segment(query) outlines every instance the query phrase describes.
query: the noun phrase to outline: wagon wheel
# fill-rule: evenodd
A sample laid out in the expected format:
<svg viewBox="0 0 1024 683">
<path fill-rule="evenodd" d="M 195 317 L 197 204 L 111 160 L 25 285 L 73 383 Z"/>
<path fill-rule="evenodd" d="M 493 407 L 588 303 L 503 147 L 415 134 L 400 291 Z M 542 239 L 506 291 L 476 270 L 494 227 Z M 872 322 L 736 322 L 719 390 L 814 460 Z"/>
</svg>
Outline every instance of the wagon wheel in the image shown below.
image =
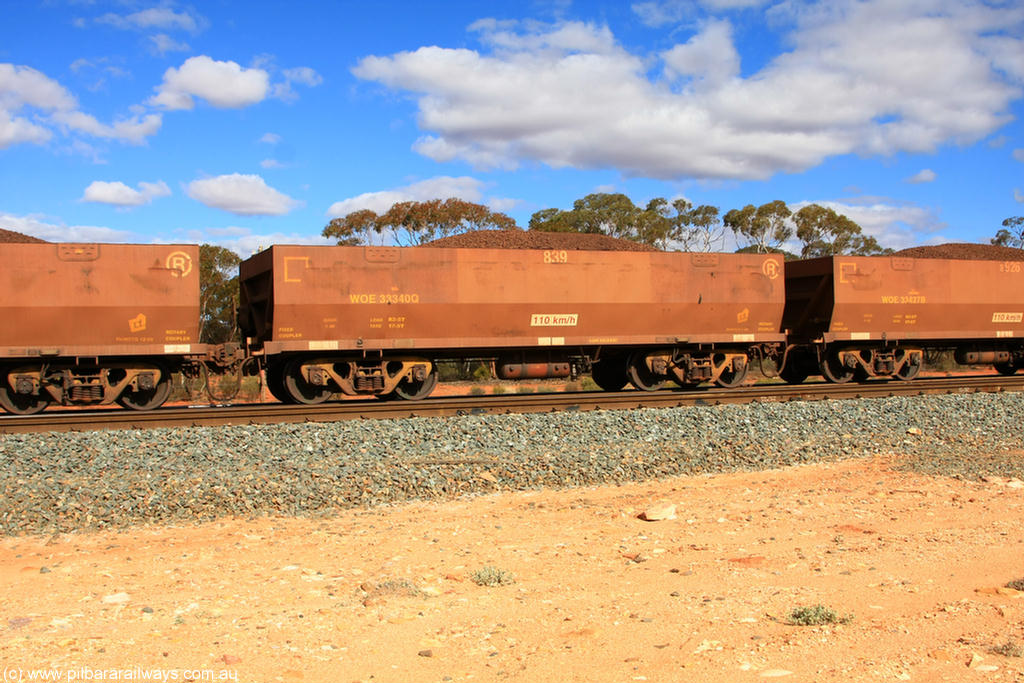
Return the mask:
<svg viewBox="0 0 1024 683">
<path fill-rule="evenodd" d="M 275 363 L 267 367 L 266 374 L 266 385 L 268 390 L 273 397 L 279 401 L 286 404 L 290 404 L 295 403 L 285 389 L 284 384 L 284 363 Z"/>
<path fill-rule="evenodd" d="M 420 400 L 430 395 L 438 383 L 438 373 L 435 371 L 428 374 L 425 379 L 418 381 L 407 378 L 403 379 L 395 388 L 393 394 L 403 399 L 415 401 Z"/>
<path fill-rule="evenodd" d="M 0 404 L 7 412 L 17 415 L 31 415 L 36 414 L 44 410 L 50 402 L 49 397 L 41 392 L 37 395 L 29 394 L 19 394 L 12 391 L 8 385 L 6 376 L 3 376 L 0 386 Z"/>
<path fill-rule="evenodd" d="M 333 393 L 329 388 L 309 383 L 302 375 L 301 367 L 303 359 L 295 359 L 288 363 L 283 372 L 283 387 L 286 395 L 290 398 L 292 403 L 311 405 L 319 404 L 328 400 Z"/>
<path fill-rule="evenodd" d="M 1009 376 L 1015 374 L 1017 370 L 1017 367 L 1011 360 L 1003 363 L 995 363 L 994 367 L 997 372 L 1003 375 Z"/>
<path fill-rule="evenodd" d="M 733 388 L 740 385 L 746 379 L 749 369 L 749 364 L 745 363 L 740 370 L 736 370 L 732 367 L 728 367 L 721 372 L 716 382 L 717 385 L 724 388 Z"/>
<path fill-rule="evenodd" d="M 820 363 L 820 370 L 825 379 L 830 382 L 840 384 L 849 382 L 854 376 L 855 372 L 854 369 L 845 367 L 842 362 L 838 351 L 828 350 L 825 354 Z"/>
<path fill-rule="evenodd" d="M 895 377 L 901 380 L 907 381 L 912 380 L 918 376 L 922 367 L 922 362 L 914 365 L 907 363 L 895 373 Z"/>
<path fill-rule="evenodd" d="M 779 373 L 780 378 L 789 384 L 793 385 L 803 383 L 810 374 L 805 364 L 795 359 L 790 359 Z"/>
<path fill-rule="evenodd" d="M 172 375 L 164 366 L 151 368 L 160 372 L 161 378 L 153 388 L 133 390 L 129 388 L 122 392 L 117 399 L 117 403 L 126 408 L 139 411 L 148 411 L 163 405 L 171 394 L 172 388 Z"/>
<path fill-rule="evenodd" d="M 623 389 L 629 380 L 627 376 L 624 359 L 611 357 L 593 364 L 591 371 L 592 377 L 596 385 L 605 391 L 619 391 Z"/>
<path fill-rule="evenodd" d="M 645 360 L 645 354 L 641 352 L 636 352 L 631 356 L 627 365 L 626 372 L 629 381 L 636 389 L 644 391 L 653 391 L 658 389 L 662 386 L 664 379 L 651 371 L 647 366 Z"/>
</svg>

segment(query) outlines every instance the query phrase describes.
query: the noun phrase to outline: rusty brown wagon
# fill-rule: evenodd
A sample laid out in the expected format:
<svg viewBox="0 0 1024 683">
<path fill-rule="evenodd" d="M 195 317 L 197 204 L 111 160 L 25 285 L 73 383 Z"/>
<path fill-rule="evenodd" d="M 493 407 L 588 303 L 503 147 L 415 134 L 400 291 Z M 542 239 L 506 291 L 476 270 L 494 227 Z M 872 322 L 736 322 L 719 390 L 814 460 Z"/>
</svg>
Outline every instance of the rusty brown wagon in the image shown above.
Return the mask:
<svg viewBox="0 0 1024 683">
<path fill-rule="evenodd" d="M 909 381 L 919 374 L 927 353 L 951 349 L 957 362 L 964 364 L 992 364 L 1002 374 L 1013 374 L 1024 362 L 1024 261 L 1006 261 L 837 256 L 786 263 L 786 306 L 783 323 L 791 345 L 782 375 L 790 382 L 798 382 L 813 374 L 822 374 L 828 381 L 840 383 L 872 377 L 892 377 Z"/>
<path fill-rule="evenodd" d="M 628 383 L 647 391 L 670 379 L 683 385 L 707 381 L 733 387 L 744 379 L 752 355 L 775 352 L 784 340 L 780 327 L 784 303 L 783 260 L 777 255 L 541 250 L 303 246 L 274 246 L 245 260 L 240 267 L 241 302 L 240 323 L 250 352 L 264 358 L 270 391 L 285 402 L 318 403 L 336 393 L 423 398 L 437 383 L 437 362 L 455 359 L 491 359 L 502 378 L 568 377 L 587 372 L 606 390 L 619 390 Z"/>
<path fill-rule="evenodd" d="M 116 402 L 131 409 L 148 410 L 163 404 L 171 390 L 171 374 L 206 352 L 198 337 L 199 303 L 199 251 L 196 245 L 169 245 L 10 243 L 0 245 L 0 383 L 0 405 L 10 413 L 29 414 L 41 411 L 52 403 L 66 405 L 96 405 Z"/>
</svg>

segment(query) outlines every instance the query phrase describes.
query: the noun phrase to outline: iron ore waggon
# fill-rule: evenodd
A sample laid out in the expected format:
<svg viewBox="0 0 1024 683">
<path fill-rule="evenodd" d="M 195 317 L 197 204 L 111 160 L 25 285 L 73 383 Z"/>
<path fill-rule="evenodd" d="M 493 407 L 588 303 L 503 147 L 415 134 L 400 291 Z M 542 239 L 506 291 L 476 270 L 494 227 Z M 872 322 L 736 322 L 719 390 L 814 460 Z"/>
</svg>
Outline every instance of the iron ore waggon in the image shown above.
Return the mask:
<svg viewBox="0 0 1024 683">
<path fill-rule="evenodd" d="M 302 246 L 274 246 L 243 261 L 240 267 L 241 303 L 239 321 L 250 352 L 264 357 L 269 390 L 282 401 L 316 404 L 337 393 L 422 399 L 436 386 L 438 360 L 491 359 L 500 378 L 572 377 L 589 371 L 603 389 L 617 390 L 629 383 L 641 390 L 652 390 L 667 379 L 685 385 L 708 381 L 732 387 L 744 380 L 750 359 L 758 353 L 775 354 L 782 346 L 781 323 L 785 293 L 782 256 L 774 255 L 552 250 Z"/>
<path fill-rule="evenodd" d="M 170 394 L 172 374 L 205 352 L 198 342 L 199 306 L 198 246 L 192 245 L 151 245 L 40 243 L 0 243 L 0 383 L 0 406 L 14 414 L 34 414 L 52 403 L 67 405 L 95 405 L 115 402 L 132 409 L 147 410 L 162 404 Z"/>
<path fill-rule="evenodd" d="M 1024 364 L 1024 261 L 968 260 L 915 258 L 836 256 L 786 263 L 786 305 L 783 323 L 790 345 L 782 375 L 789 382 L 799 382 L 812 374 L 822 374 L 828 381 L 840 383 L 874 377 L 892 377 L 905 380 L 916 378 L 929 353 L 950 350 L 959 364 L 991 364 L 1002 374 L 1012 374 Z"/>
</svg>

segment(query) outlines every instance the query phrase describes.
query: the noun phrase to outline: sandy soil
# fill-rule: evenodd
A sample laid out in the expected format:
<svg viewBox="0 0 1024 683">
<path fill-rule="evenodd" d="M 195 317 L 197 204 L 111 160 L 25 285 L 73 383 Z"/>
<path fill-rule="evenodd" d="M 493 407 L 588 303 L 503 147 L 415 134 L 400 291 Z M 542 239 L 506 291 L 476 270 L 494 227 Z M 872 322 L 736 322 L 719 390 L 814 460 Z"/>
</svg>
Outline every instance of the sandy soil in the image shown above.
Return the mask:
<svg viewBox="0 0 1024 683">
<path fill-rule="evenodd" d="M 0 657 L 6 682 L 50 668 L 64 680 L 152 680 L 151 673 L 173 680 L 318 681 L 1009 681 L 1024 681 L 1024 658 L 994 654 L 991 647 L 1024 640 L 1024 596 L 1001 586 L 1024 575 L 1024 491 L 1001 482 L 968 483 L 895 471 L 888 460 L 875 459 L 766 472 L 667 480 L 626 486 L 493 495 L 441 504 L 421 503 L 368 511 L 347 511 L 328 519 L 229 520 L 204 525 L 0 540 Z M 792 609 L 819 604 L 829 607 L 846 622 L 821 626 L 787 624 Z M 677 518 L 645 522 L 641 513 L 660 500 L 677 505 Z M 487 566 L 515 579 L 508 585 L 480 586 L 472 577 Z"/>
</svg>

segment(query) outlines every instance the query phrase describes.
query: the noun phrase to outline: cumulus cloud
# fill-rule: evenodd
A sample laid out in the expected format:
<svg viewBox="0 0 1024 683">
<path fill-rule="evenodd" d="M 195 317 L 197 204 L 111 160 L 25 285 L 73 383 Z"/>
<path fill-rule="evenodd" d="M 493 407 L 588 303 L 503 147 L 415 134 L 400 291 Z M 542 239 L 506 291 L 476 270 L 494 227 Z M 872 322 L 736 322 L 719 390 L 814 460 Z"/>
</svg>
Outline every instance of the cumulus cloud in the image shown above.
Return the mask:
<svg viewBox="0 0 1024 683">
<path fill-rule="evenodd" d="M 417 97 L 420 136 L 413 149 L 435 161 L 465 160 L 479 167 L 513 168 L 524 161 L 541 162 L 553 167 L 615 168 L 629 175 L 669 179 L 764 179 L 780 172 L 800 172 L 841 154 L 883 155 L 931 151 L 946 143 L 969 144 L 992 133 L 1010 119 L 1010 103 L 1022 96 L 1015 55 L 1024 54 L 1024 40 L 1006 28 L 1024 23 L 1021 12 L 1012 6 L 983 6 L 933 0 L 925 5 L 888 0 L 844 1 L 817 5 L 780 4 L 772 18 L 784 28 L 779 40 L 791 47 L 754 73 L 744 76 L 729 22 L 710 19 L 679 44 L 656 54 L 636 54 L 619 44 L 606 26 L 574 22 L 551 25 L 486 21 L 473 24 L 483 46 L 480 50 L 431 47 L 359 60 L 353 75 Z"/>
<path fill-rule="evenodd" d="M 357 196 L 335 202 L 328 209 L 326 213 L 331 218 L 344 216 L 357 210 L 370 209 L 379 214 L 385 212 L 396 203 L 406 201 L 425 201 L 433 199 L 441 199 L 456 198 L 479 204 L 483 196 L 483 182 L 471 177 L 459 177 L 441 176 L 420 181 L 395 189 L 363 193 Z"/>
<path fill-rule="evenodd" d="M 40 238 L 47 241 L 58 242 L 110 242 L 115 243 L 140 242 L 139 236 L 132 233 L 99 226 L 68 225 L 61 223 L 54 223 L 50 218 L 37 214 L 22 216 L 0 213 L 0 228 Z"/>
<path fill-rule="evenodd" d="M 29 67 L 0 62 L 0 149 L 22 143 L 42 144 L 52 138 L 54 128 L 101 138 L 112 139 L 138 144 L 157 132 L 162 124 L 161 114 L 136 115 L 119 119 L 110 124 L 101 123 L 94 117 L 79 110 L 76 98 L 58 82 Z"/>
<path fill-rule="evenodd" d="M 174 39 L 165 33 L 154 34 L 148 37 L 153 51 L 159 55 L 163 55 L 169 52 L 180 51 L 187 51 L 191 49 L 188 44 Z"/>
<path fill-rule="evenodd" d="M 898 250 L 909 247 L 948 241 L 940 232 L 946 227 L 934 210 L 912 204 L 893 203 L 890 199 L 871 197 L 862 197 L 843 201 L 820 201 L 814 202 L 848 217 L 861 226 L 865 234 L 875 237 L 881 246 Z M 794 212 L 812 202 L 800 202 L 789 206 Z"/>
<path fill-rule="evenodd" d="M 85 190 L 81 201 L 109 204 L 123 208 L 139 206 L 150 203 L 153 199 L 171 195 L 171 190 L 162 180 L 155 183 L 140 182 L 136 190 L 121 182 L 93 181 Z"/>
<path fill-rule="evenodd" d="M 195 97 L 200 97 L 216 108 L 240 108 L 260 102 L 267 96 L 270 85 L 269 75 L 265 70 L 257 68 L 244 68 L 232 61 L 217 61 L 204 55 L 189 58 L 179 68 L 169 67 L 164 74 L 163 82 L 157 89 L 157 94 L 150 99 L 148 104 L 170 110 L 193 109 Z"/>
<path fill-rule="evenodd" d="M 1015 160 L 1020 162 L 1024 162 L 1024 148 L 1018 148 L 1013 150 L 1012 155 Z"/>
<path fill-rule="evenodd" d="M 276 145 L 282 141 L 282 137 L 278 134 L 270 132 L 267 132 L 260 137 L 259 142 L 267 144 Z"/>
<path fill-rule="evenodd" d="M 298 98 L 293 89 L 293 84 L 298 84 L 310 87 L 314 87 L 322 84 L 323 78 L 313 69 L 309 67 L 296 67 L 298 68 L 284 69 L 281 73 L 285 80 L 274 85 L 274 96 L 285 101 L 292 101 Z"/>
<path fill-rule="evenodd" d="M 261 176 L 255 175 L 245 175 L 237 173 L 192 181 L 186 186 L 188 196 L 208 206 L 240 215 L 283 215 L 300 206 L 300 202 L 267 185 Z"/>
<path fill-rule="evenodd" d="M 936 173 L 930 169 L 922 169 L 921 171 L 906 179 L 906 182 L 913 184 L 929 183 L 934 181 L 937 177 Z"/>
<path fill-rule="evenodd" d="M 177 12 L 167 7 L 145 9 L 124 15 L 113 13 L 108 13 L 96 18 L 97 23 L 109 25 L 119 29 L 130 30 L 183 30 L 188 32 L 195 33 L 205 27 L 206 20 L 198 15 L 194 15 L 186 11 Z"/>
</svg>

